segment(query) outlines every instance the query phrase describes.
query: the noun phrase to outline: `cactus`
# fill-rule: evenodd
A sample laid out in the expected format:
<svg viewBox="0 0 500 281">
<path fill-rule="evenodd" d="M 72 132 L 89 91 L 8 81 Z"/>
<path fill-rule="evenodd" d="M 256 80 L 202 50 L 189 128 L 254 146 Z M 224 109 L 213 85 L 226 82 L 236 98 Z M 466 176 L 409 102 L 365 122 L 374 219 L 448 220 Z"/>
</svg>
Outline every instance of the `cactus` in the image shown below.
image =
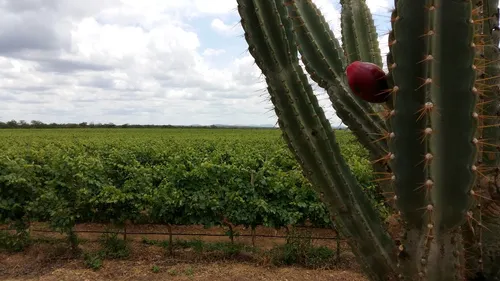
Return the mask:
<svg viewBox="0 0 500 281">
<path fill-rule="evenodd" d="M 498 0 L 395 0 L 391 18 L 392 29 L 389 34 L 390 49 L 386 59 L 388 72 L 382 79 L 387 79 L 388 101 L 370 103 L 354 90 L 359 77 L 348 77 L 345 70 L 350 66 L 352 75 L 365 75 L 370 72 L 355 69 L 365 63 L 382 68 L 382 59 L 372 16 L 364 0 L 341 0 L 342 43 L 337 40 L 316 5 L 309 0 L 237 0 L 238 10 L 250 53 L 265 77 L 268 93 L 273 104 L 284 139 L 300 164 L 305 175 L 322 197 L 369 280 L 500 280 L 500 216 L 500 128 L 499 124 L 500 90 L 498 86 L 500 73 Z M 337 114 L 370 153 L 381 191 L 393 199 L 391 206 L 401 219 L 401 235 L 390 232 L 377 210 L 370 202 L 342 157 L 335 135 L 311 87 L 308 76 L 326 91 Z M 376 89 L 373 82 L 367 81 L 362 89 Z M 304 66 L 299 65 L 299 54 Z"/>
</svg>

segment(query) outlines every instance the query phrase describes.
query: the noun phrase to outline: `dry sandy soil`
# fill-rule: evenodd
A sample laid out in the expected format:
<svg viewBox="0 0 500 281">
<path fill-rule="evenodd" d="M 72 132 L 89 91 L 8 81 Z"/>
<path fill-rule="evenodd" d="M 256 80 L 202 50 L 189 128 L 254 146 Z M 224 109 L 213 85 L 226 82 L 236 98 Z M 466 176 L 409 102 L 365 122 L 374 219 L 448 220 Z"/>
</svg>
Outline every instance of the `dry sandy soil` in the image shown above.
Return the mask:
<svg viewBox="0 0 500 281">
<path fill-rule="evenodd" d="M 277 267 L 272 265 L 265 258 L 259 259 L 241 254 L 230 259 L 219 259 L 215 257 L 202 257 L 189 251 L 180 253 L 176 253 L 174 257 L 167 256 L 164 248 L 157 246 L 140 243 L 143 237 L 164 240 L 168 238 L 163 235 L 134 235 L 128 234 L 127 239 L 131 246 L 131 254 L 126 260 L 104 260 L 102 267 L 95 271 L 85 265 L 83 258 L 73 256 L 68 249 L 68 245 L 63 242 L 55 243 L 37 243 L 20 253 L 0 253 L 0 281 L 12 281 L 16 280 L 71 281 L 129 280 L 133 281 L 152 280 L 177 280 L 241 281 L 266 280 L 287 281 L 318 280 L 339 281 L 343 280 L 356 281 L 367 281 L 359 271 L 349 252 L 343 250 L 341 262 L 333 268 L 327 269 L 307 269 L 296 266 L 292 267 Z M 96 241 L 100 234 L 86 233 L 80 233 L 77 235 L 87 241 L 80 245 L 83 251 L 92 251 L 99 247 Z M 221 229 L 204 229 L 200 227 L 175 227 L 172 232 L 193 233 L 221 233 Z M 285 243 L 284 239 L 276 238 L 256 238 L 256 246 L 260 248 L 270 248 L 275 245 Z M 159 226 L 138 226 L 126 228 L 131 232 L 147 232 L 167 232 Z M 223 241 L 228 241 L 228 237 L 186 236 L 182 237 L 176 236 L 176 238 L 187 239 L 197 238 L 208 242 Z M 335 240 L 314 240 L 314 244 L 327 246 L 333 249 L 337 246 Z M 34 238 L 62 238 L 56 234 L 32 232 Z M 94 225 L 79 225 L 76 230 L 102 230 L 104 226 Z M 313 236 L 334 236 L 331 230 L 313 230 Z M 261 228 L 257 230 L 257 234 L 276 234 L 274 230 Z M 234 242 L 251 244 L 251 238 L 237 237 Z M 42 225 L 35 225 L 34 229 L 43 229 Z M 238 229 L 243 234 L 246 230 Z"/>
</svg>

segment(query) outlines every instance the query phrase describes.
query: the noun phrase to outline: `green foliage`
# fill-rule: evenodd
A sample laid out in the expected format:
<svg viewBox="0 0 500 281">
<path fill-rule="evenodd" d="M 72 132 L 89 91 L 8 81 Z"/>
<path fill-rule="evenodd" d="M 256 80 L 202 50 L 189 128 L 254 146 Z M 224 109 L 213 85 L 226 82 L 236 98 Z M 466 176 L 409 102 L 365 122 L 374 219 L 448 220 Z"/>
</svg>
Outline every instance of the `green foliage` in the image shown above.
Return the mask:
<svg viewBox="0 0 500 281">
<path fill-rule="evenodd" d="M 130 247 L 125 240 L 119 239 L 117 233 L 104 233 L 101 237 L 99 241 L 101 247 L 98 251 L 88 252 L 84 252 L 84 261 L 86 266 L 94 270 L 97 270 L 101 268 L 103 263 L 103 260 L 107 258 L 110 259 L 121 259 L 129 257 L 130 253 Z"/>
<path fill-rule="evenodd" d="M 169 269 L 167 272 L 169 275 L 174 276 L 178 275 L 178 274 L 177 270 L 173 269 Z"/>
<path fill-rule="evenodd" d="M 303 224 L 308 220 L 315 226 L 331 226 L 332 222 L 326 208 L 303 175 L 298 165 L 282 140 L 277 130 L 223 129 L 80 129 L 27 130 L 0 130 L 2 155 L 0 159 L 0 223 L 8 223 L 25 219 L 48 221 L 53 229 L 72 235 L 71 228 L 78 222 L 110 222 L 120 225 L 129 220 L 136 223 L 201 224 L 207 226 L 222 225 L 225 219 L 235 225 L 281 227 L 292 224 Z M 337 135 L 345 145 L 343 151 L 358 179 L 369 190 L 373 190 L 371 171 L 365 152 L 348 131 L 338 131 Z"/>
<path fill-rule="evenodd" d="M 27 232 L 23 231 L 12 234 L 6 231 L 0 231 L 0 250 L 4 250 L 8 252 L 19 252 L 25 249 L 25 247 L 31 244 L 31 241 Z"/>
<path fill-rule="evenodd" d="M 103 263 L 103 257 L 101 252 L 93 252 L 89 253 L 84 253 L 84 261 L 86 266 L 94 270 L 97 270 L 101 268 Z"/>
<path fill-rule="evenodd" d="M 263 250 L 248 246 L 242 243 L 220 242 L 206 242 L 200 239 L 184 240 L 178 239 L 174 241 L 174 248 L 181 249 L 190 249 L 198 255 L 204 255 L 212 261 L 215 257 L 222 258 L 234 258 L 241 254 L 258 259 L 270 260 L 271 263 L 277 266 L 296 265 L 302 266 L 308 268 L 319 268 L 330 267 L 338 261 L 335 251 L 327 247 L 313 245 L 311 235 L 308 231 L 302 232 L 297 232 L 293 231 L 287 237 L 286 243 L 282 245 L 277 245 L 269 250 Z M 168 243 L 163 241 L 143 239 L 143 243 L 150 245 L 160 245 L 167 249 Z"/>
<path fill-rule="evenodd" d="M 311 268 L 326 267 L 330 266 L 336 262 L 336 258 L 335 251 L 327 247 L 321 246 L 314 246 L 311 238 L 311 234 L 307 232 L 298 232 L 292 229 L 292 232 L 288 235 L 286 243 L 273 248 L 270 252 L 271 262 L 275 265 L 291 265 L 295 264 Z"/>
<path fill-rule="evenodd" d="M 130 254 L 130 248 L 126 241 L 118 238 L 118 233 L 106 233 L 102 235 L 100 242 L 102 247 L 101 252 L 103 257 L 114 259 L 120 259 L 128 257 Z"/>
</svg>

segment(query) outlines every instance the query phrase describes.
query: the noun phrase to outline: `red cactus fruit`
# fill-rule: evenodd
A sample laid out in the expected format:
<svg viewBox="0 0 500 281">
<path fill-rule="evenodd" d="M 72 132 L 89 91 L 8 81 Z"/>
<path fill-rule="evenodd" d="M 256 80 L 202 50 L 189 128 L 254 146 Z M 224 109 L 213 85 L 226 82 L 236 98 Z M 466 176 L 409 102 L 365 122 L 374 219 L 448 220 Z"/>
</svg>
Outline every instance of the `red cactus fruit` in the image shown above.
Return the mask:
<svg viewBox="0 0 500 281">
<path fill-rule="evenodd" d="M 354 94 L 364 100 L 371 103 L 381 103 L 386 102 L 389 98 L 391 93 L 388 86 L 387 77 L 384 71 L 380 67 L 373 63 L 356 61 L 347 66 L 346 73 L 349 86 Z"/>
</svg>

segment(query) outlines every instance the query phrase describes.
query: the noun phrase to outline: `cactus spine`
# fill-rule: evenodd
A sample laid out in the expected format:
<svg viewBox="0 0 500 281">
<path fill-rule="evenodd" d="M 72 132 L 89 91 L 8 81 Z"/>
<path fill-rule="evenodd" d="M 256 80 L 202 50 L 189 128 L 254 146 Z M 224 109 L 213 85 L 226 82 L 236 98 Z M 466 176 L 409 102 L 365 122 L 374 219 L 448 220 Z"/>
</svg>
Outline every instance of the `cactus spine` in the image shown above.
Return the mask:
<svg viewBox="0 0 500 281">
<path fill-rule="evenodd" d="M 490 231 L 500 231 L 500 176 L 498 146 L 500 141 L 499 116 L 500 91 L 497 78 L 500 74 L 498 14 L 498 0 L 395 0 L 389 37 L 390 52 L 387 56 L 389 90 L 392 96 L 383 106 L 368 103 L 354 95 L 348 85 L 345 72 L 347 65 L 355 61 L 369 62 L 383 66 L 372 16 L 364 0 L 341 0 L 342 44 L 336 39 L 318 8 L 309 0 L 237 0 L 241 23 L 250 52 L 264 75 L 283 136 L 313 186 L 325 195 L 324 199 L 370 280 L 472 280 L 482 276 L 489 280 L 500 280 L 500 238 Z M 368 150 L 374 160 L 374 170 L 382 174 L 381 191 L 393 191 L 394 207 L 402 216 L 404 235 L 395 242 L 385 227 L 376 208 L 372 206 L 341 155 L 334 133 L 299 62 L 298 52 L 310 78 L 325 89 L 338 115 Z"/>
</svg>

